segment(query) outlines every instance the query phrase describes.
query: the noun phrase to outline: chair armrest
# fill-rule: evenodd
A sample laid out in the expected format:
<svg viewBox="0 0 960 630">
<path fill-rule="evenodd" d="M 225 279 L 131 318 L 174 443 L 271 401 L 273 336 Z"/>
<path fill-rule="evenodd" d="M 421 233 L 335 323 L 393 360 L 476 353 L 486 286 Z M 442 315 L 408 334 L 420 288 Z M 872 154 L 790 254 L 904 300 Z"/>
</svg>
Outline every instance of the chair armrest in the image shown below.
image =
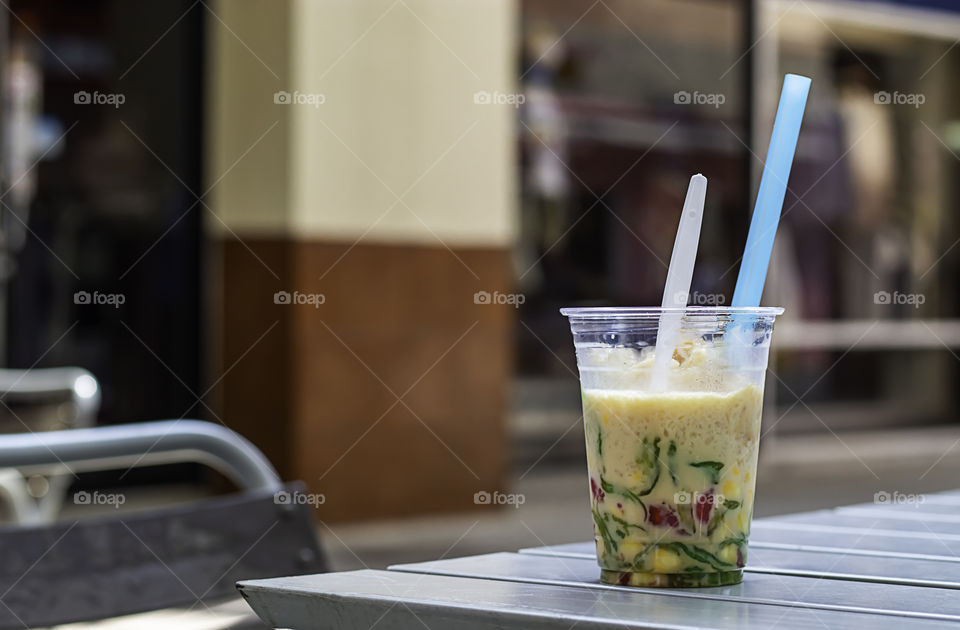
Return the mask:
<svg viewBox="0 0 960 630">
<path fill-rule="evenodd" d="M 266 489 L 277 490 L 281 488 L 280 478 L 265 456 L 251 443 L 235 432 L 217 424 L 193 420 L 169 420 L 124 425 L 22 434 L 0 435 L 0 466 L 17 468 L 24 472 L 30 472 L 30 468 L 67 468 L 71 470 L 103 470 L 127 466 L 154 464 L 159 457 L 164 463 L 191 461 L 204 463 L 226 475 L 243 489 L 252 490 Z"/>
<path fill-rule="evenodd" d="M 11 402 L 43 403 L 68 398 L 76 405 L 75 427 L 92 427 L 100 404 L 101 393 L 97 380 L 90 372 L 81 368 L 68 367 L 64 368 L 34 369 L 28 370 L 0 369 L 0 399 Z"/>
</svg>

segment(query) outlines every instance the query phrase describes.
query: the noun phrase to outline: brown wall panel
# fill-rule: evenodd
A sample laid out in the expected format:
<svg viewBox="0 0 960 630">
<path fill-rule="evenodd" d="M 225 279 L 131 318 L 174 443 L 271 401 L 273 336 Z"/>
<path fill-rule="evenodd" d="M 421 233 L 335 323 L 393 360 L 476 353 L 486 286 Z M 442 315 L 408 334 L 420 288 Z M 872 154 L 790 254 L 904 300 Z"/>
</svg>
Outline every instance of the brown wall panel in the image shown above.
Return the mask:
<svg viewBox="0 0 960 630">
<path fill-rule="evenodd" d="M 246 244 L 256 255 L 235 239 L 219 243 L 213 250 L 221 257 L 215 266 L 222 274 L 216 321 L 212 328 L 221 332 L 219 361 L 213 381 L 221 379 L 216 387 L 217 413 L 225 424 L 252 440 L 267 456 L 285 479 L 294 474 L 289 457 L 289 445 L 293 436 L 294 424 L 290 421 L 293 406 L 290 391 L 293 367 L 292 344 L 292 313 L 272 300 L 277 286 L 290 282 L 292 259 L 289 243 L 282 240 L 262 240 Z"/>
<path fill-rule="evenodd" d="M 327 502 L 319 509 L 322 518 L 347 519 L 473 508 L 473 492 L 501 488 L 506 461 L 505 415 L 509 385 L 511 337 L 515 314 L 509 305 L 474 304 L 475 291 L 508 291 L 512 276 L 508 249 L 471 249 L 398 245 L 357 245 L 341 258 L 351 244 L 307 241 L 244 241 L 282 279 L 278 282 L 239 241 L 224 242 L 224 357 L 227 366 L 276 320 L 279 324 L 223 380 L 224 419 L 266 450 L 285 476 L 303 479 L 313 492 L 324 493 Z M 326 302 L 317 309 L 309 305 L 274 305 L 272 295 L 277 290 L 323 293 Z"/>
</svg>

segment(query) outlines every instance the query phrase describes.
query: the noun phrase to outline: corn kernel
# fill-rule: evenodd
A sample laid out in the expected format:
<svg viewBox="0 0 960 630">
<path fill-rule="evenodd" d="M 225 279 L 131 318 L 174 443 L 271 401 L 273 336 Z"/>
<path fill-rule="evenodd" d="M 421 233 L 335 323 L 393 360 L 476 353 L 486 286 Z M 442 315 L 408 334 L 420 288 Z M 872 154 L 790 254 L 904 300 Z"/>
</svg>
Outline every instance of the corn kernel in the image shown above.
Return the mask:
<svg viewBox="0 0 960 630">
<path fill-rule="evenodd" d="M 737 524 L 738 528 L 742 531 L 746 531 L 747 527 L 747 522 L 748 516 L 746 510 L 741 510 L 737 517 Z"/>
<path fill-rule="evenodd" d="M 736 564 L 737 558 L 737 546 L 730 544 L 732 545 L 727 545 L 720 550 L 718 554 L 720 560 L 729 564 Z"/>
<path fill-rule="evenodd" d="M 661 548 L 657 548 L 654 554 L 654 559 L 653 564 L 654 572 L 661 573 L 668 573 L 677 571 L 681 565 L 681 558 L 675 553 L 669 550 Z"/>
<path fill-rule="evenodd" d="M 721 492 L 726 499 L 739 500 L 741 495 L 740 485 L 731 480 L 727 480 L 722 484 Z"/>
<path fill-rule="evenodd" d="M 732 469 L 732 472 L 734 476 L 739 476 L 740 472 L 738 467 L 734 466 Z"/>
<path fill-rule="evenodd" d="M 626 561 L 632 562 L 635 557 L 643 552 L 646 546 L 644 543 L 637 542 L 627 539 L 620 543 L 619 548 L 620 551 L 623 555 Z"/>
</svg>

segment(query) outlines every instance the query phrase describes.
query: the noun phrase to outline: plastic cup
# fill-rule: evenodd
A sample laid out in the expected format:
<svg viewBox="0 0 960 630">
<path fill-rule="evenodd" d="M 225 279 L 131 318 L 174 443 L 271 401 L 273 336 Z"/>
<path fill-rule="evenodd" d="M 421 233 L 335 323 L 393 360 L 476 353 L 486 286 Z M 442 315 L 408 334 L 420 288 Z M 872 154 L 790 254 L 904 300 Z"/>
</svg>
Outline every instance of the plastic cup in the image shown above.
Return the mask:
<svg viewBox="0 0 960 630">
<path fill-rule="evenodd" d="M 764 381 L 774 320 L 783 308 L 688 307 L 684 308 L 567 308 L 560 311 L 570 319 L 580 374 L 591 503 L 602 582 L 645 587 L 697 587 L 735 584 L 741 582 L 753 510 Z M 657 332 L 661 314 L 672 311 L 683 314 L 664 389 L 655 392 L 651 387 Z"/>
</svg>

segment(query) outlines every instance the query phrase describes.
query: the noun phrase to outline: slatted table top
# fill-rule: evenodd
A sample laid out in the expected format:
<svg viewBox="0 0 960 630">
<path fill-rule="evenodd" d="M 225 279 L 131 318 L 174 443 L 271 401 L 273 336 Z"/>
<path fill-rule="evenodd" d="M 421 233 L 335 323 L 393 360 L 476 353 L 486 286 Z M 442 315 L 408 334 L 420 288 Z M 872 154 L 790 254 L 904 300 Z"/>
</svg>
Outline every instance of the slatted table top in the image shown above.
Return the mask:
<svg viewBox="0 0 960 630">
<path fill-rule="evenodd" d="M 726 587 L 691 589 L 648 589 L 601 584 L 592 541 L 391 567 L 386 571 L 368 570 L 241 582 L 240 590 L 257 613 L 274 627 L 298 630 L 349 629 L 463 628 L 467 629 L 512 628 L 534 629 L 605 628 L 915 628 L 960 627 L 960 491 L 925 496 L 923 503 L 862 505 L 755 520 L 750 537 L 750 556 L 742 584 Z"/>
</svg>

